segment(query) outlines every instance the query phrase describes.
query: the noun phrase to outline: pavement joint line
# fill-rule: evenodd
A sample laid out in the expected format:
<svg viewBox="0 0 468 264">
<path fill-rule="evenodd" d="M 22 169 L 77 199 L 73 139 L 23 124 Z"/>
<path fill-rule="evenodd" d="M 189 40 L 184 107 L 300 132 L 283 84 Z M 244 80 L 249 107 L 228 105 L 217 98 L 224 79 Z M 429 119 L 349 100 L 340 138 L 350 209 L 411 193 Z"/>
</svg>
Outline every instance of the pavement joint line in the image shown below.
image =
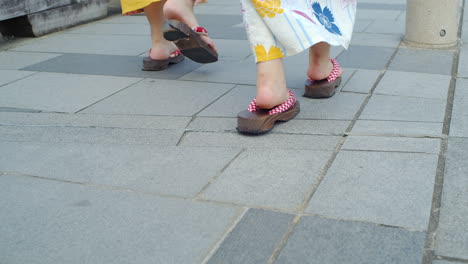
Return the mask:
<svg viewBox="0 0 468 264">
<path fill-rule="evenodd" d="M 420 134 L 420 135 L 415 134 L 411 135 L 397 134 L 387 134 L 383 133 L 381 134 L 377 134 L 356 132 L 354 133 L 346 133 L 347 136 L 360 137 L 382 137 L 401 138 L 405 138 L 424 139 L 439 139 L 443 140 L 448 138 L 448 136 L 446 135 L 437 136 L 427 135 Z"/>
<path fill-rule="evenodd" d="M 12 81 L 10 82 L 8 82 L 4 84 L 0 85 L 0 88 L 16 82 L 32 76 L 39 74 L 41 72 L 34 72 L 28 75 Z M 16 70 L 8 70 L 10 71 L 14 71 Z M 18 70 L 16 71 L 21 71 L 22 70 Z"/>
<path fill-rule="evenodd" d="M 398 122 L 415 123 L 421 123 L 438 124 L 443 124 L 443 122 L 426 121 L 410 120 L 398 120 L 380 119 L 366 119 L 368 118 L 363 119 L 361 118 L 357 120 L 360 121 L 375 121 L 392 122 Z"/>
<path fill-rule="evenodd" d="M 148 191 L 142 191 L 134 189 L 121 186 L 117 186 L 98 184 L 90 182 L 82 182 L 70 181 L 47 177 L 27 174 L 11 171 L 4 171 L 0 172 L 0 176 L 4 176 L 8 175 L 13 176 L 31 178 L 47 181 L 52 181 L 61 183 L 79 185 L 96 189 L 115 191 L 131 193 L 167 198 L 197 202 L 211 204 L 228 207 L 243 208 L 248 208 L 264 210 L 293 215 L 297 215 L 297 211 L 291 210 L 287 210 L 279 208 L 267 207 L 254 205 L 240 204 L 236 203 L 213 200 L 209 200 L 197 198 L 169 194 L 159 193 Z"/>
<path fill-rule="evenodd" d="M 1 124 L 0 122 L 0 127 L 22 127 L 43 128 L 60 128 L 81 129 L 111 129 L 132 130 L 140 130 L 144 131 L 146 130 L 167 131 L 181 131 L 184 129 L 178 129 L 156 128 L 143 128 L 127 127 L 123 127 L 101 126 L 84 126 L 62 125 L 40 125 L 18 124 Z"/>
<path fill-rule="evenodd" d="M 268 263 L 271 264 L 275 263 L 281 251 L 282 251 L 298 223 L 301 218 L 300 214 L 306 210 L 307 206 L 310 202 L 318 188 L 336 159 L 344 144 L 346 140 L 347 136 L 342 136 L 336 146 L 334 151 L 322 169 L 317 180 L 317 182 L 312 188 L 304 200 L 298 214 L 296 216 L 285 233 L 283 237 L 277 245 L 270 258 Z M 393 59 L 396 55 L 401 45 L 401 40 L 400 43 L 395 50 L 377 79 L 363 103 L 351 122 L 346 131 L 346 132 L 350 133 L 370 99 L 379 82 L 380 82 L 388 69 Z"/>
<path fill-rule="evenodd" d="M 468 259 L 462 259 L 450 257 L 445 256 L 441 255 L 435 255 L 434 258 L 434 260 L 445 260 L 451 262 L 464 263 L 468 263 Z"/>
<path fill-rule="evenodd" d="M 73 113 L 76 114 L 80 113 L 80 112 L 85 110 L 92 106 L 97 104 L 102 101 L 125 90 L 132 86 L 137 84 L 145 80 L 145 78 L 140 78 L 139 80 L 111 94 L 102 98 L 95 102 Z"/>
<path fill-rule="evenodd" d="M 423 264 L 432 264 L 435 254 L 434 248 L 436 239 L 436 232 L 438 228 L 440 216 L 440 210 L 442 202 L 443 188 L 445 173 L 446 161 L 446 157 L 448 146 L 448 138 L 441 141 L 441 153 L 439 156 L 432 199 L 431 211 L 424 249 Z M 460 46 L 455 53 L 452 66 L 452 77 L 447 98 L 443 129 L 443 133 L 450 136 L 450 129 L 453 106 L 456 90 L 458 68 L 460 57 Z M 463 1 L 463 5 L 460 20 L 463 21 L 463 12 L 465 5 L 465 1 Z M 461 34 L 462 23 L 460 23 L 458 35 L 460 38 Z"/>
<path fill-rule="evenodd" d="M 302 216 L 306 216 L 306 217 L 310 216 L 314 216 L 327 219 L 340 221 L 357 223 L 370 224 L 382 227 L 389 228 L 399 229 L 411 232 L 425 232 L 426 230 L 417 229 L 391 225 L 384 224 L 368 221 L 351 219 L 347 219 L 334 217 L 326 216 L 320 214 L 312 213 L 299 214 Z"/>
<path fill-rule="evenodd" d="M 195 195 L 195 199 L 200 198 L 201 195 L 208 189 L 210 185 L 216 181 L 226 170 L 240 155 L 246 151 L 246 148 L 241 148 L 243 149 L 239 150 L 237 154 L 229 161 L 226 164 L 217 174 L 213 176 L 203 188 Z"/>
<path fill-rule="evenodd" d="M 425 152 L 409 151 L 400 151 L 382 150 L 377 150 L 359 149 L 342 149 L 339 151 L 348 152 L 365 152 L 370 153 L 368 152 L 375 153 L 391 153 L 410 154 L 414 154 L 429 155 L 438 156 L 443 154 L 438 153 Z"/>
<path fill-rule="evenodd" d="M 244 207 L 237 217 L 234 220 L 224 233 L 220 238 L 211 248 L 205 257 L 201 262 L 201 264 L 206 264 L 217 251 L 220 247 L 224 241 L 231 233 L 243 218 L 245 215 L 249 210 L 249 208 Z"/>
<path fill-rule="evenodd" d="M 193 113 L 193 117 L 195 117 L 203 111 L 215 103 L 227 94 L 233 90 L 237 87 L 239 86 L 237 85 L 233 85 L 233 87 L 232 87 L 222 94 L 217 98 L 210 103 L 194 114 Z M 190 123 L 189 121 L 189 123 L 188 126 Z"/>
</svg>

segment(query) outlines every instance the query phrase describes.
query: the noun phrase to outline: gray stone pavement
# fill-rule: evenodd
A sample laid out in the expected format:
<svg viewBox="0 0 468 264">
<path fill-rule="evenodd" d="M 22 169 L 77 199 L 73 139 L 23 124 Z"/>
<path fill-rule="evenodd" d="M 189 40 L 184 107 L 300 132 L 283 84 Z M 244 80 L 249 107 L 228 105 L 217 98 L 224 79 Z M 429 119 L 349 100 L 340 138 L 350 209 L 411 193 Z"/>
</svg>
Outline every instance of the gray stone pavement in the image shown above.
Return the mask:
<svg viewBox="0 0 468 264">
<path fill-rule="evenodd" d="M 404 45 L 405 0 L 360 0 L 354 36 L 349 50 L 333 48 L 332 53 L 345 68 L 344 82 L 340 90 L 332 99 L 316 100 L 300 98 L 302 110 L 297 119 L 277 126 L 271 134 L 257 137 L 242 136 L 235 132 L 236 113 L 245 108 L 255 93 L 255 66 L 242 24 L 238 1 L 211 0 L 197 8 L 201 24 L 206 25 L 221 51 L 220 63 L 202 66 L 187 60 L 163 72 L 144 72 L 139 69 L 149 47 L 149 29 L 144 16 L 123 17 L 118 15 L 36 39 L 24 39 L 0 43 L 0 264 L 45 263 L 345 263 L 458 264 L 468 262 L 468 52 L 466 45 L 451 49 L 436 50 L 411 48 Z M 307 61 L 300 55 L 286 59 L 288 85 L 297 95 L 301 95 Z M 461 39 L 468 41 L 468 15 L 464 15 Z"/>
</svg>

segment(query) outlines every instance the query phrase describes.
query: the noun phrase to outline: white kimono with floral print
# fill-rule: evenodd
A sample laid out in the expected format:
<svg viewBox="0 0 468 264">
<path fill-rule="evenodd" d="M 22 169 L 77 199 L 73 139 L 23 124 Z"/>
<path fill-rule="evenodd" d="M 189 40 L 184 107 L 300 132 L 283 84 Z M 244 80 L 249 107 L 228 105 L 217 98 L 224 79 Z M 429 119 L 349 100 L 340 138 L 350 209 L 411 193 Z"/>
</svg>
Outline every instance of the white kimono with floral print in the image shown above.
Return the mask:
<svg viewBox="0 0 468 264">
<path fill-rule="evenodd" d="M 243 15 L 248 37 L 255 54 L 257 62 L 271 60 L 297 54 L 320 42 L 326 42 L 332 45 L 347 48 L 351 39 L 355 19 L 356 9 L 356 0 L 241 0 Z"/>
</svg>

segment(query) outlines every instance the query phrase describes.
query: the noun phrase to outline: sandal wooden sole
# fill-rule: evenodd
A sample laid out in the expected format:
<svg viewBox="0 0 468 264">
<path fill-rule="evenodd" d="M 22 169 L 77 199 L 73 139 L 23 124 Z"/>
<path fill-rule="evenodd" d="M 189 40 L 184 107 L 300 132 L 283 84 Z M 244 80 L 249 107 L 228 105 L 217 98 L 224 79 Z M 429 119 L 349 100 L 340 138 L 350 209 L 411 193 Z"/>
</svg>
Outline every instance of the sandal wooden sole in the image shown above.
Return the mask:
<svg viewBox="0 0 468 264">
<path fill-rule="evenodd" d="M 147 71 L 160 71 L 164 70 L 168 68 L 170 64 L 176 64 L 184 60 L 184 56 L 182 55 L 178 55 L 178 56 L 167 58 L 169 59 L 163 60 L 155 60 L 148 57 L 147 57 L 143 59 L 143 65 L 142 70 Z"/>
<path fill-rule="evenodd" d="M 287 111 L 271 115 L 268 112 L 268 110 L 260 109 L 256 112 L 252 112 L 245 110 L 239 113 L 237 117 L 238 121 L 237 129 L 240 133 L 247 134 L 263 134 L 268 132 L 272 130 L 276 122 L 284 122 L 288 121 L 292 119 L 299 114 L 300 110 L 300 106 L 299 101 L 295 101 L 297 102 Z"/>
<path fill-rule="evenodd" d="M 164 38 L 169 41 L 173 41 L 180 50 L 183 55 L 192 60 L 199 63 L 212 63 L 218 61 L 218 55 L 216 51 L 212 48 L 201 38 L 200 34 L 196 32 L 184 23 L 179 22 L 175 24 L 170 24 L 171 29 L 164 32 Z"/>
<path fill-rule="evenodd" d="M 342 78 L 338 77 L 335 81 L 329 82 L 325 78 L 324 80 L 316 81 L 306 80 L 304 97 L 313 98 L 328 98 L 332 97 L 335 93 L 336 92 L 336 88 L 341 84 Z"/>
</svg>

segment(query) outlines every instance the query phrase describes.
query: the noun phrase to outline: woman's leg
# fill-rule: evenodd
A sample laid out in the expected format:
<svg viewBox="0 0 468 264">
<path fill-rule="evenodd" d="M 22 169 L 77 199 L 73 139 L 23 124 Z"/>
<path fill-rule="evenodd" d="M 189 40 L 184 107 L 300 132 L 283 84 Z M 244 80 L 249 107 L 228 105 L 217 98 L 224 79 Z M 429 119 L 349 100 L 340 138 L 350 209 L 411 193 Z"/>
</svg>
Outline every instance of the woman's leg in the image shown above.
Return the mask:
<svg viewBox="0 0 468 264">
<path fill-rule="evenodd" d="M 168 0 L 164 6 L 164 14 L 167 20 L 176 20 L 187 24 L 190 28 L 194 28 L 200 26 L 194 14 L 193 10 L 194 4 L 194 0 Z M 207 36 L 202 35 L 202 39 L 210 46 L 216 50 L 214 42 Z"/>
<path fill-rule="evenodd" d="M 331 47 L 328 43 L 324 42 L 320 42 L 313 46 L 309 50 L 309 67 L 307 71 L 307 76 L 312 80 L 320 80 L 325 79 L 329 76 L 333 69 L 333 65 L 330 61 L 330 47 Z"/>
<path fill-rule="evenodd" d="M 256 95 L 257 105 L 261 108 L 265 109 L 269 109 L 281 104 L 287 100 L 289 95 L 286 85 L 286 81 L 284 69 L 283 60 L 281 59 L 274 59 L 276 60 L 271 60 L 257 63 L 257 80 L 256 89 L 257 93 Z"/>
<path fill-rule="evenodd" d="M 150 57 L 155 60 L 163 60 L 168 58 L 177 48 L 173 42 L 168 41 L 164 39 L 163 34 L 163 26 L 165 19 L 163 13 L 163 7 L 166 1 L 162 0 L 162 1 L 153 3 L 144 8 L 144 11 L 150 25 L 151 33 L 152 47 Z"/>
</svg>

